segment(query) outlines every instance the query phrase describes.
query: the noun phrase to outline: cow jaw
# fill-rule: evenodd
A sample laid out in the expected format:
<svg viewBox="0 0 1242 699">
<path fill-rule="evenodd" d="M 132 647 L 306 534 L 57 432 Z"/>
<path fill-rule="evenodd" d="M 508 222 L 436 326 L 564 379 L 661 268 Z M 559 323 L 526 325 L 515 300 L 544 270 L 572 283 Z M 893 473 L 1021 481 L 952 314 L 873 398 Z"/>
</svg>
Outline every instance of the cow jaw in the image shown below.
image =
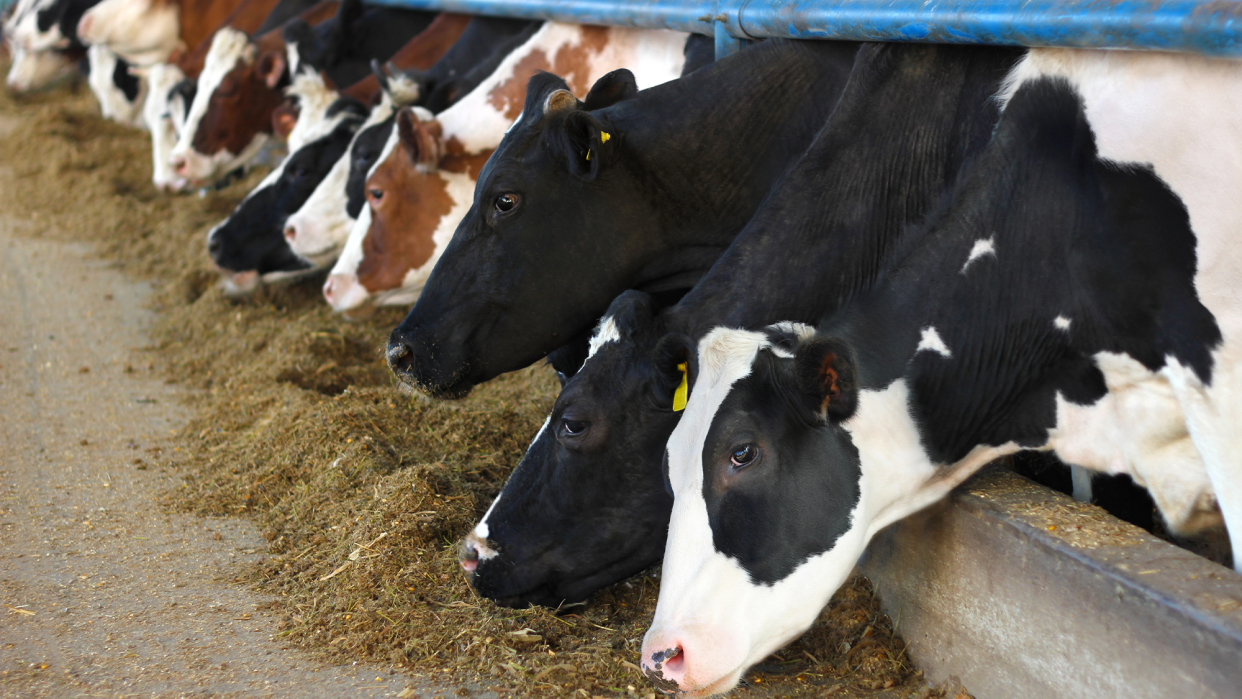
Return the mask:
<svg viewBox="0 0 1242 699">
<path fill-rule="evenodd" d="M 9 90 L 16 93 L 28 92 L 45 86 L 75 65 L 61 53 L 52 51 L 28 51 L 20 47 L 11 47 L 13 61 L 5 83 Z"/>
</svg>

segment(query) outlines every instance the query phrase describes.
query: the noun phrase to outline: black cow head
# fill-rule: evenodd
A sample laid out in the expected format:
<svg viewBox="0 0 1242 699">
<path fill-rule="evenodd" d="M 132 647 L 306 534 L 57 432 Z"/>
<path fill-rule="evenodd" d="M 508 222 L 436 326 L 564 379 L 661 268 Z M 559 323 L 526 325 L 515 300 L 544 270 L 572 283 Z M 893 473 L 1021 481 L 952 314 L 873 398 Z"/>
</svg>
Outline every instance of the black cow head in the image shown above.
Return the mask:
<svg viewBox="0 0 1242 699">
<path fill-rule="evenodd" d="M 463 567 L 474 570 L 472 581 L 479 593 L 509 606 L 576 602 L 657 562 L 663 552 L 672 502 L 661 474 L 665 444 L 679 417 L 672 404 L 683 374 L 678 366 L 693 360 L 689 340 L 676 334 L 661 340 L 661 323 L 653 317 L 651 298 L 639 292 L 626 292 L 613 303 L 593 339 L 591 357 L 563 389 L 549 417 L 487 515 L 462 546 Z"/>
<path fill-rule="evenodd" d="M 218 267 L 227 272 L 256 272 L 260 274 L 297 271 L 308 268 L 308 264 L 291 250 L 283 234 L 284 222 L 303 205 L 347 148 L 363 117 L 364 108 L 355 101 L 344 98 L 329 108 L 326 120 L 331 129 L 292 153 L 243 201 L 229 218 L 211 230 L 208 237 L 208 250 Z"/>
<path fill-rule="evenodd" d="M 653 245 L 657 216 L 643 178 L 626 166 L 625 135 L 595 111 L 633 96 L 637 90 L 632 73 L 620 69 L 598 80 L 583 103 L 574 97 L 562 79 L 542 72 L 529 81 L 523 117 L 515 124 L 480 173 L 473 204 L 436 267 L 415 308 L 390 337 L 388 358 L 393 371 L 404 381 L 436 396 L 463 396 L 475 383 L 534 362 L 568 341 L 565 330 L 588 328 L 597 313 L 635 277 Z"/>
</svg>

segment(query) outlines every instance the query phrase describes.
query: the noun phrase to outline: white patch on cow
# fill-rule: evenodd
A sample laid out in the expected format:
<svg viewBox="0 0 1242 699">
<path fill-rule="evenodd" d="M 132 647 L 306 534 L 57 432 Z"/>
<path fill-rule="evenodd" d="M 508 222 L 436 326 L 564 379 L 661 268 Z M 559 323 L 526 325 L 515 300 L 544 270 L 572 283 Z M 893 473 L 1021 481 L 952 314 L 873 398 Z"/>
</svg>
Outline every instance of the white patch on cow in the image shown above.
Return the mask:
<svg viewBox="0 0 1242 699">
<path fill-rule="evenodd" d="M 1176 388 L 1195 443 L 1214 486 L 1236 546 L 1242 546 L 1242 435 L 1236 428 L 1242 417 L 1242 375 L 1234 368 L 1242 358 L 1242 303 L 1238 303 L 1237 280 L 1242 278 L 1242 248 L 1236 244 L 1236 227 L 1242 219 L 1242 198 L 1235 195 L 1242 178 L 1242 140 L 1237 115 L 1242 112 L 1242 61 L 1181 54 L 1128 51 L 1032 49 L 1011 73 L 1000 96 L 1004 104 L 1022 83 L 1047 75 L 1064 77 L 1080 94 L 1102 158 L 1121 163 L 1149 164 L 1186 206 L 1197 241 L 1195 286 L 1200 300 L 1213 314 L 1225 340 L 1215 351 L 1212 387 L 1195 388 L 1192 373 L 1178 368 L 1163 372 Z M 1235 565 L 1242 571 L 1242 557 L 1235 547 Z"/>
<path fill-rule="evenodd" d="M 24 0 L 15 4 L 12 12 L 5 21 L 3 32 L 4 38 L 11 50 L 18 49 L 27 54 L 48 52 L 69 48 L 71 42 L 60 30 L 59 21 L 44 31 L 38 28 L 38 13 L 54 5 L 56 0 Z"/>
<path fill-rule="evenodd" d="M 589 350 L 587 358 L 588 362 L 606 343 L 618 341 L 621 339 L 618 327 L 612 317 L 608 316 L 600 320 L 594 333 L 589 341 Z"/>
<path fill-rule="evenodd" d="M 46 86 L 60 76 L 67 73 L 74 67 L 75 63 L 67 58 L 62 53 L 54 51 L 42 51 L 32 52 L 18 47 L 10 49 L 12 56 L 12 62 L 6 80 L 7 89 L 17 93 L 29 92 Z"/>
<path fill-rule="evenodd" d="M 973 261 L 985 255 L 989 255 L 996 256 L 993 236 L 988 238 L 976 240 L 969 253 L 967 258 L 960 271 L 963 275 Z"/>
<path fill-rule="evenodd" d="M 703 696 L 732 689 L 745 670 L 803 632 L 817 617 L 831 595 L 846 580 L 871 537 L 882 528 L 936 501 L 990 460 L 1017 450 L 1016 444 L 972 450 L 961 462 L 947 466 L 933 463 L 924 452 L 916 423 L 910 414 L 908 388 L 902 379 L 884 389 L 860 391 L 857 412 L 841 425 L 849 433 L 861 456 L 860 500 L 851 514 L 851 524 L 832 549 L 808 559 L 785 578 L 771 585 L 754 583 L 738 562 L 716 551 L 703 495 L 703 446 L 714 417 L 734 384 L 749 374 L 756 355 L 770 348 L 764 334 L 719 328 L 710 332 L 699 344 L 700 374 L 681 420 L 668 441 L 669 477 L 675 496 L 656 615 L 643 643 L 642 662 L 650 668 L 652 654 L 679 644 L 685 651 L 681 690 Z"/>
<path fill-rule="evenodd" d="M 180 28 L 180 3 L 151 0 L 103 0 L 83 14 L 77 29 L 79 37 L 84 44 L 105 46 L 134 66 L 145 67 L 166 61 L 173 51 L 181 45 Z"/>
<path fill-rule="evenodd" d="M 180 95 L 170 101 L 169 94 L 172 88 L 184 79 L 184 74 L 177 66 L 170 64 L 158 64 L 144 70 L 147 83 L 147 91 L 143 106 L 143 118 L 152 140 L 153 182 L 158 191 L 180 191 L 188 185 L 187 180 L 176 175 L 169 162 L 172 150 L 176 145 L 178 129 L 183 122 L 185 106 Z"/>
<path fill-rule="evenodd" d="M 796 322 L 788 321 L 783 321 L 767 326 L 766 331 L 794 335 L 800 342 L 813 338 L 816 333 L 814 326 Z M 787 359 L 792 358 L 795 354 L 775 345 L 770 345 L 768 349 L 778 357 Z"/>
<path fill-rule="evenodd" d="M 204 182 L 223 175 L 254 157 L 267 139 L 267 134 L 260 134 L 239 154 L 222 151 L 211 154 L 203 154 L 194 150 L 193 141 L 210 104 L 211 97 L 216 92 L 226 75 L 240 63 L 248 64 L 254 61 L 256 49 L 245 32 L 226 27 L 215 33 L 198 80 L 196 93 L 177 142 L 171 153 L 170 158 L 184 158 L 186 162 L 185 177 L 195 181 Z"/>
<path fill-rule="evenodd" d="M 291 84 L 286 90 L 286 95 L 297 99 L 298 107 L 298 119 L 287 139 L 288 151 L 292 153 L 306 145 L 331 133 L 348 113 L 340 112 L 331 119 L 327 118 L 327 111 L 340 97 L 339 92 L 328 86 L 322 76 L 316 72 L 296 74 Z"/>
<path fill-rule="evenodd" d="M 135 75 L 139 88 L 134 100 L 130 101 L 122 90 L 115 84 L 114 75 L 118 62 L 118 56 L 105 47 L 99 46 L 90 46 L 88 50 L 89 71 L 88 84 L 99 102 L 103 117 L 131 126 L 144 127 L 143 113 L 147 90 L 147 82 L 145 77 Z"/>
<path fill-rule="evenodd" d="M 1058 315 L 1053 321 L 1054 327 L 1060 330 L 1068 331 L 1071 326 L 1072 321 L 1062 315 Z"/>
<path fill-rule="evenodd" d="M 922 329 L 920 341 L 916 349 L 916 353 L 927 350 L 935 352 L 946 358 L 951 358 L 952 354 L 950 350 L 944 342 L 934 327 L 930 326 Z"/>
</svg>

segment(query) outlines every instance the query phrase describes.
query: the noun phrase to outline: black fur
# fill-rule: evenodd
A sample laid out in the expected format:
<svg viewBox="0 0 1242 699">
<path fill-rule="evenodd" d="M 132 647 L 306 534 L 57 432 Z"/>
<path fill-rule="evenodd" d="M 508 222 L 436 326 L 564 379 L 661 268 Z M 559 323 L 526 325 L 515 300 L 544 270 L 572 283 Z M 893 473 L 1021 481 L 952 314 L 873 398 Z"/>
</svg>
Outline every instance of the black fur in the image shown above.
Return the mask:
<svg viewBox="0 0 1242 699">
<path fill-rule="evenodd" d="M 115 65 L 112 77 L 112 82 L 125 96 L 127 102 L 133 103 L 138 97 L 140 86 L 138 78 L 129 72 L 130 64 L 118 56 Z"/>
<path fill-rule="evenodd" d="M 79 50 L 85 48 L 78 38 L 77 33 L 77 26 L 83 15 L 92 7 L 100 2 L 100 0 L 56 0 L 37 11 L 36 26 L 40 32 L 48 32 L 53 26 L 57 26 L 62 36 L 69 40 L 69 45 L 61 48 Z"/>
<path fill-rule="evenodd" d="M 357 219 L 365 202 L 365 183 L 371 169 L 376 163 L 392 131 L 395 121 L 395 115 L 385 120 L 367 127 L 358 134 L 350 148 L 350 169 L 345 188 L 347 197 L 346 212 L 352 219 Z"/>
<path fill-rule="evenodd" d="M 755 47 L 742 59 L 727 58 L 684 78 L 642 92 L 603 110 L 544 116 L 541 109 L 549 91 L 566 87 L 564 82 L 544 74 L 531 78 L 525 112 L 480 173 L 474 202 L 436 266 L 415 307 L 390 338 L 390 356 L 402 358 L 393 368 L 403 380 L 437 396 L 461 396 L 482 380 L 532 363 L 588 328 L 615 296 L 628 287 L 657 291 L 689 288 L 739 231 L 771 187 L 826 120 L 851 68 L 858 45 L 835 42 L 792 42 L 772 40 Z M 523 201 L 508 214 L 498 216 L 492 202 L 505 192 L 520 193 Z M 593 161 L 575 157 L 589 141 Z"/>
<path fill-rule="evenodd" d="M 312 28 L 303 19 L 295 19 L 283 26 L 282 35 L 287 43 L 296 43 L 300 64 L 325 73 L 335 86 L 347 87 L 367 77 L 372 59 L 385 60 L 393 55 L 406 43 L 429 25 L 437 13 L 391 8 L 364 8 L 360 0 L 346 0 L 341 5 L 335 17 Z"/>
<path fill-rule="evenodd" d="M 219 268 L 232 272 L 257 271 L 262 274 L 279 271 L 295 271 L 307 268 L 307 263 L 296 256 L 289 247 L 283 235 L 285 220 L 302 206 L 345 151 L 363 118 L 361 105 L 352 100 L 341 100 L 347 104 L 340 108 L 351 113 L 329 134 L 289 154 L 284 162 L 282 175 L 273 183 L 255 190 L 241 203 L 230 217 L 211 232 L 208 243 L 209 252 Z"/>
</svg>

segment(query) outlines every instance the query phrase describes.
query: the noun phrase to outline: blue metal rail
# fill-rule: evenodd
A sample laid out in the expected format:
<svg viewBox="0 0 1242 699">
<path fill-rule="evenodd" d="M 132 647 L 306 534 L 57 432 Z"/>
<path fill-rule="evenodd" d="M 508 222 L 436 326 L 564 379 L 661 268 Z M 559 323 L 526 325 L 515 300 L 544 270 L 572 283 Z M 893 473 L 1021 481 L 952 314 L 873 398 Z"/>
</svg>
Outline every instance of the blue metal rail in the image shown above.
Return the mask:
<svg viewBox="0 0 1242 699">
<path fill-rule="evenodd" d="M 420 9 L 594 24 L 670 29 L 716 36 L 718 50 L 734 48 L 746 40 L 773 37 L 880 41 L 1139 49 L 1186 52 L 1217 56 L 1242 56 L 1242 0 L 695 0 L 368 0 L 373 2 Z"/>
</svg>

